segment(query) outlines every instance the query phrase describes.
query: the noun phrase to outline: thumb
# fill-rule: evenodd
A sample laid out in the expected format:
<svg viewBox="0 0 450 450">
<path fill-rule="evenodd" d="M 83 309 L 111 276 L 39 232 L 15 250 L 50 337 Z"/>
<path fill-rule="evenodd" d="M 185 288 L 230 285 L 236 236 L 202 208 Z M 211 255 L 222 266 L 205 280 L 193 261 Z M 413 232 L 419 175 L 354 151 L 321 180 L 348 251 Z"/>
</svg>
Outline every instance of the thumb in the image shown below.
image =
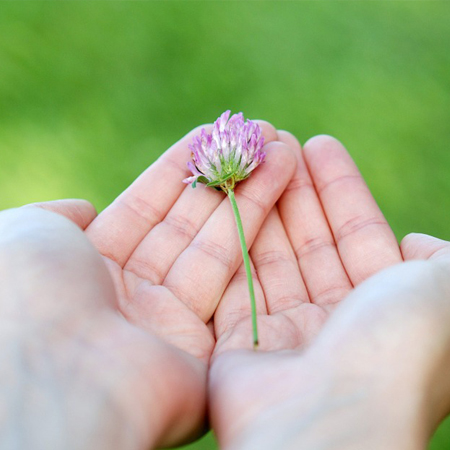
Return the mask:
<svg viewBox="0 0 450 450">
<path fill-rule="evenodd" d="M 425 260 L 441 258 L 450 258 L 450 242 L 427 235 L 418 233 L 411 233 L 404 237 L 401 243 L 401 252 L 405 261 L 412 260 Z"/>
<path fill-rule="evenodd" d="M 31 207 L 38 207 L 64 216 L 76 224 L 84 231 L 97 215 L 97 213 L 93 205 L 86 200 L 76 199 L 62 199 L 64 200 L 59 200 L 35 203 L 23 206 L 26 208 Z"/>
</svg>

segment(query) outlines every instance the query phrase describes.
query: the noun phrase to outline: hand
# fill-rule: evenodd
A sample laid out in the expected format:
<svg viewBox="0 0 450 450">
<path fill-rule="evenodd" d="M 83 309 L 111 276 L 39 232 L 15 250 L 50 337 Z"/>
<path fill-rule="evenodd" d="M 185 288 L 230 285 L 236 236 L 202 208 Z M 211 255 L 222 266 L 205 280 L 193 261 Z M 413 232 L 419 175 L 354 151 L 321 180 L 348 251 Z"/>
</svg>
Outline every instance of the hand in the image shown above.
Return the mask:
<svg viewBox="0 0 450 450">
<path fill-rule="evenodd" d="M 185 164 L 190 155 L 187 146 L 197 129 L 171 148 L 98 217 L 87 203 L 65 202 L 37 205 L 61 213 L 76 221 L 94 246 L 86 238 L 73 224 L 54 214 L 30 207 L 2 213 L 0 224 L 7 233 L 0 251 L 4 267 L 12 261 L 1 298 L 7 311 L 16 303 L 27 313 L 25 323 L 17 311 L 4 317 L 5 321 L 16 321 L 19 329 L 31 325 L 25 336 L 44 343 L 28 357 L 36 361 L 29 379 L 39 379 L 39 363 L 46 347 L 51 366 L 57 366 L 55 373 L 46 373 L 41 376 L 61 405 L 61 436 L 79 436 L 80 442 L 71 442 L 76 448 L 149 448 L 154 446 L 173 445 L 197 434 L 203 429 L 206 406 L 206 381 L 209 361 L 215 342 L 210 320 L 220 298 L 242 258 L 231 206 L 221 193 L 199 186 L 194 190 L 181 182 L 189 174 Z M 295 169 L 295 155 L 285 144 L 276 141 L 276 131 L 268 123 L 261 123 L 266 141 L 267 162 L 236 190 L 236 198 L 242 213 L 248 243 L 252 242 L 267 214 L 284 190 Z M 15 295 L 16 275 L 25 292 Z M 51 415 L 55 408 L 48 404 L 49 414 L 45 420 L 56 420 Z"/>
<path fill-rule="evenodd" d="M 208 324 L 225 289 L 242 259 L 238 237 L 230 204 L 223 194 L 200 185 L 195 190 L 180 182 L 189 174 L 185 164 L 189 158 L 188 144 L 194 135 L 200 133 L 197 128 L 169 150 L 125 191 L 116 201 L 94 220 L 86 230 L 86 234 L 103 256 L 113 280 L 118 300 L 117 308 L 129 323 L 153 336 L 158 336 L 180 360 L 190 362 L 195 378 L 187 376 L 187 371 L 175 371 L 163 365 L 159 367 L 157 376 L 168 384 L 164 388 L 170 398 L 166 400 L 173 407 L 170 416 L 183 417 L 170 425 L 176 428 L 182 426 L 184 431 L 171 431 L 168 436 L 184 436 L 187 430 L 201 426 L 205 412 L 206 381 L 209 359 L 215 344 L 212 328 Z M 267 163 L 236 190 L 236 196 L 245 223 L 247 240 L 251 243 L 270 209 L 283 192 L 293 173 L 295 166 L 295 154 L 284 144 L 275 141 L 277 134 L 271 125 L 260 122 L 266 142 Z M 130 397 L 134 397 L 136 403 L 142 402 L 140 390 L 146 386 L 137 386 Z M 143 406 L 143 416 L 150 422 L 153 411 Z"/>
<path fill-rule="evenodd" d="M 448 243 L 414 235 L 407 238 L 402 245 L 404 260 L 413 258 L 428 259 L 436 248 L 440 261 L 400 263 L 403 259 L 397 242 L 349 155 L 335 139 L 322 136 L 309 141 L 302 152 L 292 136 L 279 131 L 279 138 L 298 151 L 297 172 L 275 209 L 269 215 L 251 249 L 251 256 L 256 272 L 254 279 L 259 311 L 258 321 L 261 349 L 269 351 L 250 352 L 251 328 L 245 282 L 241 268 L 231 282 L 220 303 L 215 316 L 217 343 L 210 375 L 210 390 L 212 422 L 222 448 L 257 449 L 324 448 L 337 449 L 384 448 L 423 448 L 433 428 L 449 408 L 448 362 L 450 358 L 450 335 L 447 324 L 450 317 L 450 247 Z"/>
<path fill-rule="evenodd" d="M 129 322 L 160 337 L 207 364 L 215 343 L 212 332 L 206 327 L 223 292 L 242 259 L 236 228 L 229 202 L 222 193 L 200 185 L 196 189 L 188 188 L 181 181 L 188 171 L 185 165 L 190 156 L 186 145 L 200 132 L 197 128 L 169 150 L 87 227 L 86 234 L 103 256 L 112 276 L 118 296 L 119 309 Z M 263 122 L 262 127 L 268 153 L 268 162 L 246 182 L 240 185 L 236 195 L 244 216 L 248 241 L 252 242 L 270 208 L 280 196 L 293 173 L 294 154 L 286 145 L 275 141 L 277 134 L 272 126 Z"/>
</svg>

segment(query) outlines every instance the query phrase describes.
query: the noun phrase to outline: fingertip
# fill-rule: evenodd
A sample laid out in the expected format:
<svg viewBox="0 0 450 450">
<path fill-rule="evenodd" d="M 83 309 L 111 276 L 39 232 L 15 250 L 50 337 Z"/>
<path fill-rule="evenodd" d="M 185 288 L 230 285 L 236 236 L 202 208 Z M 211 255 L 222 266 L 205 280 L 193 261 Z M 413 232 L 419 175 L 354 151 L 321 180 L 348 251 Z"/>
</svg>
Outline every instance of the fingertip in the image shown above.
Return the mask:
<svg viewBox="0 0 450 450">
<path fill-rule="evenodd" d="M 360 173 L 353 159 L 342 143 L 337 139 L 328 135 L 318 135 L 308 140 L 305 144 L 302 152 L 306 165 L 317 188 L 318 192 L 320 191 L 331 182 L 342 177 L 361 177 Z"/>
<path fill-rule="evenodd" d="M 400 246 L 401 252 L 404 260 L 425 260 L 429 259 L 439 251 L 445 248 L 450 248 L 450 243 L 432 236 L 420 233 L 408 233 L 402 240 Z"/>
<path fill-rule="evenodd" d="M 65 199 L 61 200 L 57 200 L 45 202 L 41 202 L 25 205 L 25 207 L 36 207 L 59 214 L 67 218 L 84 230 L 94 219 L 97 215 L 97 212 L 95 208 L 89 201 L 82 199 Z"/>
<path fill-rule="evenodd" d="M 302 153 L 306 164 L 312 176 L 319 187 L 326 179 L 335 177 L 339 174 L 348 172 L 359 173 L 352 159 L 342 143 L 334 137 L 329 135 L 318 135 L 311 138 L 304 144 Z"/>
<path fill-rule="evenodd" d="M 277 130 L 278 138 L 278 140 L 284 143 L 289 146 L 293 149 L 297 151 L 301 151 L 301 144 L 293 134 L 285 130 Z"/>
<path fill-rule="evenodd" d="M 345 150 L 344 145 L 336 138 L 332 136 L 324 134 L 322 134 L 313 137 L 307 140 L 303 147 L 305 153 L 315 152 L 322 149 L 334 149 Z"/>
<path fill-rule="evenodd" d="M 83 199 L 70 199 L 66 202 L 71 202 L 73 206 L 76 206 L 87 215 L 91 216 L 93 218 L 97 215 L 97 211 L 95 207 L 90 201 Z"/>
<path fill-rule="evenodd" d="M 420 235 L 421 234 L 415 233 L 409 233 L 401 240 L 400 247 L 403 259 L 406 260 L 415 259 L 414 257 L 414 253 L 413 249 L 417 240 Z"/>
<path fill-rule="evenodd" d="M 272 142 L 278 140 L 278 136 L 276 128 L 270 123 L 264 120 L 260 120 L 259 119 L 252 121 L 256 123 L 260 126 L 260 127 L 266 143 Z"/>
</svg>

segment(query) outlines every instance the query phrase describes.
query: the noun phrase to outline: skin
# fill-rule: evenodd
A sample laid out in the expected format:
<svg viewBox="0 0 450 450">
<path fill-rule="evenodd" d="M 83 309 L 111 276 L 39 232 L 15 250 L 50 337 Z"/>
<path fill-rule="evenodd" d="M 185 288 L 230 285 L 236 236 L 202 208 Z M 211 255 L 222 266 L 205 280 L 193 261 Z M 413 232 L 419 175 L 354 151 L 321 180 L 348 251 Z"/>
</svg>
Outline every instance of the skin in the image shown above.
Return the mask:
<svg viewBox="0 0 450 450">
<path fill-rule="evenodd" d="M 98 217 L 90 204 L 82 201 L 61 201 L 1 212 L 0 217 L 0 316 L 6 325 L 2 341 L 8 349 L 2 369 L 2 403 L 17 411 L 15 415 L 3 416 L 1 423 L 3 446 L 20 441 L 23 448 L 144 449 L 173 445 L 197 437 L 205 428 L 208 365 L 215 343 L 211 319 L 221 297 L 241 261 L 240 247 L 229 201 L 224 195 L 201 185 L 194 190 L 180 181 L 189 175 L 186 165 L 190 153 L 188 146 L 198 128 L 172 147 L 107 208 Z M 268 124 L 261 123 L 266 142 L 267 163 L 236 190 L 236 199 L 241 209 L 249 244 L 253 241 L 266 216 L 285 189 L 295 169 L 295 154 L 286 144 L 276 141 L 276 130 Z"/>
<path fill-rule="evenodd" d="M 210 376 L 211 418 L 221 449 L 233 449 L 424 449 L 434 428 L 450 410 L 450 330 L 450 244 L 428 236 L 412 234 L 406 237 L 400 247 L 351 158 L 339 142 L 327 136 L 318 136 L 307 142 L 303 151 L 292 135 L 279 131 L 279 138 L 296 150 L 298 161 L 296 173 L 277 205 L 265 221 L 251 250 L 259 311 L 258 317 L 261 352 L 250 351 L 251 327 L 244 275 L 242 266 L 233 278 L 215 314 L 216 345 Z"/>
<path fill-rule="evenodd" d="M 450 287 L 449 243 L 421 235 L 409 235 L 399 246 L 346 150 L 334 139 L 321 136 L 308 142 L 302 152 L 295 138 L 263 122 L 268 161 L 235 190 L 251 252 L 259 313 L 261 351 L 253 352 L 251 348 L 250 306 L 237 235 L 229 202 L 221 193 L 199 186 L 194 190 L 177 182 L 187 176 L 188 143 L 197 129 L 173 146 L 98 217 L 89 202 L 61 201 L 39 204 L 0 213 L 0 306 L 2 358 L 0 394 L 7 413 L 0 415 L 0 448 L 149 449 L 192 439 L 204 428 L 208 378 L 210 418 L 222 448 L 393 449 L 424 448 L 432 430 L 449 409 Z"/>
</svg>

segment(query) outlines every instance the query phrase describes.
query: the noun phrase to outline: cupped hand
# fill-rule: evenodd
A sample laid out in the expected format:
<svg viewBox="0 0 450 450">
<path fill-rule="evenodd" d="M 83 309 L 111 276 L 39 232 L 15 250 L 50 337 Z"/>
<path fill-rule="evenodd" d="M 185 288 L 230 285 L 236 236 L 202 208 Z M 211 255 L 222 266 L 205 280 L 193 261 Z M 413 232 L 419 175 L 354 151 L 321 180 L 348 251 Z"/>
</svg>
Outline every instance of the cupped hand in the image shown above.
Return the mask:
<svg viewBox="0 0 450 450">
<path fill-rule="evenodd" d="M 156 336 L 167 348 L 167 355 L 191 365 L 191 370 L 181 369 L 176 364 L 152 366 L 160 380 L 165 382 L 163 390 L 170 412 L 164 413 L 164 401 L 158 414 L 172 418 L 166 428 L 164 444 L 172 444 L 181 437 L 202 426 L 206 405 L 206 382 L 209 359 L 215 344 L 214 334 L 210 320 L 225 289 L 242 259 L 240 247 L 231 207 L 228 200 L 222 193 L 201 185 L 194 189 L 181 183 L 189 174 L 186 164 L 190 157 L 188 146 L 194 135 L 199 133 L 199 127 L 177 143 L 164 154 L 86 228 L 86 235 L 103 257 L 111 275 L 117 297 L 116 307 L 127 323 L 151 336 Z M 276 141 L 277 133 L 271 125 L 260 121 L 266 143 L 264 150 L 267 154 L 267 162 L 236 189 L 236 198 L 241 211 L 249 244 L 253 241 L 268 212 L 283 192 L 293 173 L 295 166 L 295 156 L 287 145 Z M 142 403 L 141 393 L 147 386 L 137 384 L 129 395 L 137 404 Z M 142 421 L 150 421 L 155 412 L 144 405 Z M 143 355 L 151 350 L 141 346 Z"/>
<path fill-rule="evenodd" d="M 118 307 L 127 320 L 145 330 L 164 338 L 168 342 L 207 363 L 215 343 L 212 332 L 207 325 L 228 283 L 242 259 L 234 218 L 228 199 L 222 193 L 201 185 L 194 189 L 181 182 L 189 172 L 186 166 L 191 154 L 187 147 L 194 135 L 200 133 L 198 128 L 189 134 L 165 153 L 104 211 L 87 227 L 86 234 L 103 256 L 113 278 L 118 298 Z M 269 210 L 282 193 L 294 171 L 294 154 L 284 143 L 276 142 L 277 133 L 268 123 L 261 123 L 266 142 L 267 162 L 236 190 L 236 195 L 246 228 L 247 239 L 251 244 Z"/>
<path fill-rule="evenodd" d="M 433 426 L 419 426 L 424 403 L 422 398 L 412 395 L 418 413 L 408 415 L 401 409 L 414 389 L 441 398 L 449 390 L 441 370 L 443 361 L 449 358 L 450 333 L 446 332 L 445 321 L 450 318 L 450 300 L 449 266 L 445 262 L 450 252 L 448 243 L 417 235 L 408 236 L 400 248 L 392 232 L 350 156 L 339 142 L 327 136 L 319 136 L 308 141 L 303 150 L 289 133 L 279 131 L 279 139 L 297 150 L 297 171 L 285 192 L 262 226 L 251 250 L 258 307 L 259 340 L 262 351 L 251 352 L 251 327 L 249 302 L 242 266 L 233 278 L 218 307 L 214 320 L 217 341 L 210 377 L 211 418 L 222 448 L 366 448 L 353 436 L 372 440 L 372 448 L 393 448 L 390 420 L 398 425 L 397 434 L 415 425 L 417 433 L 410 433 L 399 448 L 421 448 L 407 445 L 409 441 L 424 443 Z M 397 404 L 383 419 L 381 400 L 388 401 L 387 395 L 397 395 Z M 440 262 L 402 263 L 403 259 L 441 257 Z M 378 412 L 381 418 L 372 429 L 373 436 L 369 436 L 368 424 Z M 430 373 L 438 380 L 435 394 L 430 394 Z M 366 409 L 358 396 L 361 390 L 367 394 Z M 404 382 L 403 389 L 394 391 L 399 379 Z M 448 395 L 440 410 L 442 415 L 448 406 Z M 423 339 L 435 330 L 431 343 Z M 413 370 L 418 376 L 407 377 Z M 351 434 L 359 427 L 363 432 Z M 440 352 L 436 359 L 436 345 Z"/>
<path fill-rule="evenodd" d="M 395 236 L 383 216 L 353 161 L 342 145 L 334 139 L 326 136 L 319 136 L 309 141 L 302 150 L 293 136 L 286 132 L 279 131 L 280 139 L 297 151 L 297 171 L 277 205 L 269 214 L 251 250 L 251 258 L 256 272 L 255 281 L 258 298 L 261 349 L 266 350 L 301 348 L 317 335 L 328 316 L 356 285 L 382 269 L 400 262 L 402 258 Z M 215 316 L 215 325 L 218 342 L 216 352 L 222 352 L 222 346 L 226 349 L 248 347 L 248 320 L 249 304 L 241 299 L 246 295 L 242 266 L 223 297 Z"/>
</svg>

